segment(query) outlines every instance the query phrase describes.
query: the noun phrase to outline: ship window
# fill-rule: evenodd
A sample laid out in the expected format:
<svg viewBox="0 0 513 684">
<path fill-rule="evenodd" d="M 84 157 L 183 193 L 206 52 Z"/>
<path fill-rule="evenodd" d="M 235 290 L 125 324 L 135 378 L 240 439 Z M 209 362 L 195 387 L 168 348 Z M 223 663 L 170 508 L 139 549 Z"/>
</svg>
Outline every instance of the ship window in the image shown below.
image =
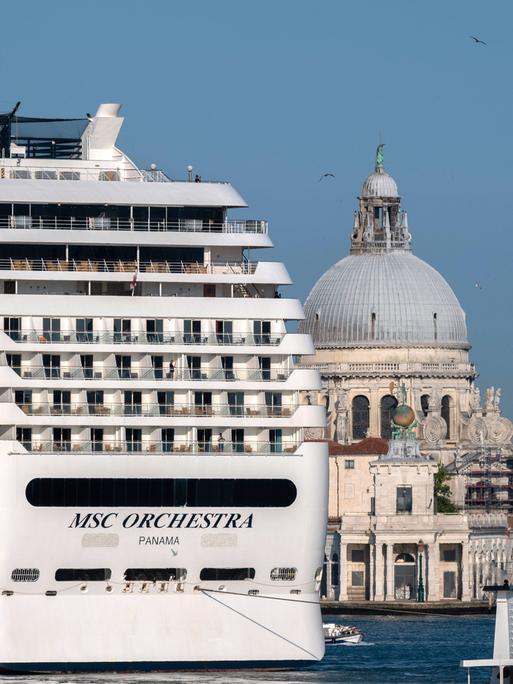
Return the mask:
<svg viewBox="0 0 513 684">
<path fill-rule="evenodd" d="M 129 568 L 125 570 L 124 577 L 125 581 L 183 581 L 186 579 L 187 573 L 186 569 L 180 568 Z"/>
<path fill-rule="evenodd" d="M 29 481 L 26 490 L 26 498 L 32 506 L 71 507 L 81 506 L 86 507 L 171 507 L 195 506 L 260 508 L 275 507 L 288 507 L 296 500 L 297 490 L 293 482 L 286 479 L 244 479 L 180 478 L 173 479 L 149 478 L 39 478 Z M 235 518 L 233 524 L 242 518 Z"/>
<path fill-rule="evenodd" d="M 21 338 L 21 329 L 22 327 L 21 322 L 21 318 L 10 318 L 6 317 L 4 320 L 4 331 L 12 340 L 17 341 Z"/>
<path fill-rule="evenodd" d="M 200 580 L 205 581 L 237 581 L 255 578 L 255 568 L 203 568 L 200 573 Z"/>
<path fill-rule="evenodd" d="M 17 568 L 12 571 L 11 576 L 11 580 L 14 582 L 34 582 L 38 580 L 40 575 L 39 569 L 35 568 Z"/>
<path fill-rule="evenodd" d="M 23 447 L 29 451 L 31 451 L 32 447 L 32 428 L 22 427 L 16 427 L 16 437 L 17 441 L 21 443 Z"/>
<path fill-rule="evenodd" d="M 84 569 L 66 568 L 59 568 L 55 573 L 55 581 L 62 581 L 86 582 L 91 581 L 108 581 L 111 577 L 111 570 L 108 568 L 88 568 Z"/>
<path fill-rule="evenodd" d="M 292 581 L 296 579 L 297 569 L 295 568 L 277 567 L 272 569 L 270 575 L 270 579 L 274 581 Z"/>
</svg>

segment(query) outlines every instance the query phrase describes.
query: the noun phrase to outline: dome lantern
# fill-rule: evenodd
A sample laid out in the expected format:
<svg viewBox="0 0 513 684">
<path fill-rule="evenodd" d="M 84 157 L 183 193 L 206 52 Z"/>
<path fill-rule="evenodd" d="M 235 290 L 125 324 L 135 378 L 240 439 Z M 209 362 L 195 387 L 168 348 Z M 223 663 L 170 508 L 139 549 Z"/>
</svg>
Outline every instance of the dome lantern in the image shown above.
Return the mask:
<svg viewBox="0 0 513 684">
<path fill-rule="evenodd" d="M 396 181 L 384 170 L 384 144 L 377 147 L 374 172 L 368 176 L 363 185 L 359 201 L 358 221 L 359 229 L 353 231 L 351 246 L 351 254 L 358 254 L 366 252 L 376 253 L 394 250 L 409 251 L 411 238 L 405 218 L 405 212 L 400 211 L 400 198 Z"/>
</svg>

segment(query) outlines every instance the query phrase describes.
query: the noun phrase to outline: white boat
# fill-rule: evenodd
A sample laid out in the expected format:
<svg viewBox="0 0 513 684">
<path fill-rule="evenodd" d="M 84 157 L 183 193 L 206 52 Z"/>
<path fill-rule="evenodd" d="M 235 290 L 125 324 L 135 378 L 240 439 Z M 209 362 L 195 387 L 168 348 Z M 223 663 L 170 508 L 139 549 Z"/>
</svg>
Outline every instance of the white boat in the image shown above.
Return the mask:
<svg viewBox="0 0 513 684">
<path fill-rule="evenodd" d="M 286 332 L 286 322 L 304 318 L 301 304 L 278 290 L 292 282 L 283 264 L 248 258 L 255 250 L 272 248 L 266 221 L 231 218 L 229 212 L 247 205 L 230 183 L 204 181 L 188 167 L 186 180 L 174 181 L 154 166 L 145 172 L 115 145 L 123 120 L 119 105 L 102 104 L 95 115 L 71 120 L 25 119 L 14 111 L 0 117 L 0 402 L 0 589 L 0 671 L 11 672 L 259 667 L 294 667 L 318 661 L 324 654 L 319 592 L 327 511 L 327 446 L 305 440 L 306 429 L 324 426 L 325 410 L 303 399 L 304 393 L 321 388 L 317 371 L 294 367 L 294 356 L 315 352 L 309 335 Z M 151 125 L 143 120 L 140 130 L 151 138 Z"/>
<path fill-rule="evenodd" d="M 335 623 L 324 623 L 323 628 L 325 643 L 328 644 L 359 644 L 363 639 L 363 634 L 356 626 L 343 625 Z"/>
</svg>

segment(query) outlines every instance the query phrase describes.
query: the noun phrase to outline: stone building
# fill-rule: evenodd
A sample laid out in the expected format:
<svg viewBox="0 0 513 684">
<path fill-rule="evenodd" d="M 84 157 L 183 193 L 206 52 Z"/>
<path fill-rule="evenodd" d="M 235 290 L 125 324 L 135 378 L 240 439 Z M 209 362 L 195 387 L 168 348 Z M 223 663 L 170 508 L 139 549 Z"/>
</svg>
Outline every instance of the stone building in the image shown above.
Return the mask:
<svg viewBox="0 0 513 684">
<path fill-rule="evenodd" d="M 320 369 L 324 388 L 317 399 L 325 404 L 327 412 L 326 433 L 312 432 L 311 438 L 323 437 L 348 448 L 368 437 L 390 440 L 392 433 L 392 415 L 399 403 L 398 388 L 405 387 L 405 402 L 414 409 L 416 438 L 425 462 L 433 464 L 444 463 L 453 475 L 451 482 L 455 504 L 467 511 L 468 537 L 459 541 L 462 566 L 469 577 L 488 577 L 494 568 L 509 561 L 503 554 L 502 543 L 507 526 L 506 512 L 513 507 L 512 448 L 513 424 L 500 413 L 500 389 L 487 388 L 483 402 L 475 382 L 478 373 L 469 357 L 469 345 L 464 312 L 448 283 L 437 271 L 412 253 L 408 215 L 403 209 L 396 182 L 383 168 L 382 149 L 378 149 L 375 170 L 364 182 L 353 221 L 349 255 L 337 262 L 315 284 L 305 303 L 305 318 L 300 331 L 312 334 L 316 350 L 315 356 L 303 358 L 303 364 Z M 479 590 L 465 585 L 460 572 L 458 596 L 477 595 Z M 349 513 L 341 516 L 342 531 L 349 535 L 347 525 L 352 524 Z M 340 565 L 340 554 L 329 546 L 328 565 L 334 552 Z M 369 466 L 369 477 L 375 477 L 374 467 L 381 473 L 381 466 Z M 428 535 L 419 525 L 419 541 Z M 431 596 L 443 595 L 431 585 Z M 472 520 L 485 515 L 474 529 Z M 389 464 L 383 472 L 397 472 Z M 434 467 L 423 466 L 423 473 Z"/>
</svg>

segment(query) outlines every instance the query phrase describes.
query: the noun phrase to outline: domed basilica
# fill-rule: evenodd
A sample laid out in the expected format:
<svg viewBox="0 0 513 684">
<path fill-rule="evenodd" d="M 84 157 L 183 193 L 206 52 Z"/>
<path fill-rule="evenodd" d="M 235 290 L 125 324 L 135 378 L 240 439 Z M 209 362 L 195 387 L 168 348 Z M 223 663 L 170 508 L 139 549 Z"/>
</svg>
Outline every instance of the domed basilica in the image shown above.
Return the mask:
<svg viewBox="0 0 513 684">
<path fill-rule="evenodd" d="M 484 443 L 496 446 L 509 444 L 513 433 L 513 423 L 500 415 L 500 390 L 488 389 L 483 407 L 478 388 L 474 383 L 477 373 L 469 358 L 469 346 L 464 312 L 449 284 L 435 269 L 412 253 L 407 212 L 402 210 L 396 181 L 383 169 L 382 154 L 378 154 L 374 172 L 364 182 L 353 224 L 350 254 L 333 265 L 315 284 L 305 303 L 306 318 L 301 330 L 312 334 L 316 350 L 315 357 L 304 361 L 321 371 L 328 414 L 328 437 L 343 444 L 374 436 L 388 439 L 391 435 L 391 415 L 398 402 L 396 389 L 403 384 L 407 387 L 409 404 L 414 408 L 418 425 L 417 434 L 422 450 L 447 463 Z"/>
<path fill-rule="evenodd" d="M 331 440 L 329 522 L 322 593 L 329 598 L 382 600 L 480 598 L 482 584 L 513 562 L 513 552 L 508 535 L 508 514 L 513 509 L 512 448 L 513 424 L 500 413 L 500 389 L 488 388 L 483 402 L 475 382 L 478 373 L 470 360 L 465 314 L 449 284 L 435 269 L 412 253 L 412 237 L 395 180 L 384 170 L 382 145 L 378 147 L 374 172 L 365 180 L 354 216 L 349 255 L 334 264 L 315 284 L 305 303 L 305 317 L 300 330 L 313 336 L 316 356 L 302 358 L 302 364 L 320 369 L 323 389 L 318 400 L 327 406 L 327 433 L 311 433 L 310 438 Z M 459 513 L 448 516 L 439 508 L 432 481 L 441 462 L 451 474 L 452 499 Z"/>
</svg>

